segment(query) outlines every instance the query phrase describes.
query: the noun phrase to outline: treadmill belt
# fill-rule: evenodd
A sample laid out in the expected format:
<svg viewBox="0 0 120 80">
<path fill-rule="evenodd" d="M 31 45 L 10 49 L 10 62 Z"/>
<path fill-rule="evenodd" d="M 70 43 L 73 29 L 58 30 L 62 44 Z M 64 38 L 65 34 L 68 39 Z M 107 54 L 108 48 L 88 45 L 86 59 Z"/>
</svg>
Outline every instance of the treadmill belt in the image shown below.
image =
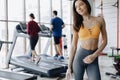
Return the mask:
<svg viewBox="0 0 120 80">
<path fill-rule="evenodd" d="M 26 70 L 38 75 L 46 77 L 54 77 L 58 76 L 62 73 L 65 73 L 67 69 L 68 60 L 66 59 L 63 61 L 54 60 L 54 58 L 50 56 L 43 55 L 39 56 L 41 57 L 41 59 L 39 63 L 37 64 L 39 65 L 37 65 L 32 62 L 30 62 L 30 57 L 26 56 L 20 56 L 13 58 L 12 59 L 10 62 L 10 63 L 15 65 L 18 66 L 22 67 Z"/>
<path fill-rule="evenodd" d="M 32 80 L 37 79 L 37 76 L 35 76 L 32 74 L 21 73 L 9 71 L 4 70 L 0 70 L 0 77 L 11 80 Z"/>
</svg>

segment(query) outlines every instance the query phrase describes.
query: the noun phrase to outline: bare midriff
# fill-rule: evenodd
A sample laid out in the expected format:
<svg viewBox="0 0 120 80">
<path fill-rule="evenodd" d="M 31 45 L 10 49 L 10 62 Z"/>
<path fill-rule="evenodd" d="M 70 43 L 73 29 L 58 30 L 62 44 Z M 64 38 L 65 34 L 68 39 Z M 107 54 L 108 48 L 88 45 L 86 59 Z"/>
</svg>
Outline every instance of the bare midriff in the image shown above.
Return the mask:
<svg viewBox="0 0 120 80">
<path fill-rule="evenodd" d="M 80 40 L 81 45 L 80 46 L 85 49 L 90 50 L 94 50 L 98 48 L 98 39 L 90 38 L 92 39 Z"/>
</svg>

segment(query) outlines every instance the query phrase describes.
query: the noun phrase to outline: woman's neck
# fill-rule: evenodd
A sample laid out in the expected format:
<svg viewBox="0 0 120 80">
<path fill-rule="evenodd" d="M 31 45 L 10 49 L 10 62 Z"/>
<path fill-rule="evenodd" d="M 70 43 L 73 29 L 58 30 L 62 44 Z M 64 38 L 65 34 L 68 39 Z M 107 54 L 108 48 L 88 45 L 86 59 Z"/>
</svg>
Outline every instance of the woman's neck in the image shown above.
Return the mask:
<svg viewBox="0 0 120 80">
<path fill-rule="evenodd" d="M 83 21 L 88 21 L 91 17 L 91 16 L 87 14 L 88 15 L 84 15 L 83 17 Z"/>
<path fill-rule="evenodd" d="M 30 21 L 33 21 L 33 19 L 30 19 Z"/>
</svg>

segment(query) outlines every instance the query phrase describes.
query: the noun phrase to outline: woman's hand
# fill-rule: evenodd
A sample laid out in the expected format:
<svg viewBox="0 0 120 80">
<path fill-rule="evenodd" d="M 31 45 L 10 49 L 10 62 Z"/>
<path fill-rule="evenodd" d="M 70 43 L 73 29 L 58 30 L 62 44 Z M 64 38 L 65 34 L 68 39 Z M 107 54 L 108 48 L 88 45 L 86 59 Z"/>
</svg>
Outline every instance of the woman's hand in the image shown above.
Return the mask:
<svg viewBox="0 0 120 80">
<path fill-rule="evenodd" d="M 83 60 L 83 62 L 87 64 L 91 64 L 95 59 L 97 56 L 98 55 L 93 54 L 86 56 Z"/>
<path fill-rule="evenodd" d="M 71 69 L 68 68 L 66 74 L 66 79 L 64 80 L 70 80 L 71 76 Z"/>
</svg>

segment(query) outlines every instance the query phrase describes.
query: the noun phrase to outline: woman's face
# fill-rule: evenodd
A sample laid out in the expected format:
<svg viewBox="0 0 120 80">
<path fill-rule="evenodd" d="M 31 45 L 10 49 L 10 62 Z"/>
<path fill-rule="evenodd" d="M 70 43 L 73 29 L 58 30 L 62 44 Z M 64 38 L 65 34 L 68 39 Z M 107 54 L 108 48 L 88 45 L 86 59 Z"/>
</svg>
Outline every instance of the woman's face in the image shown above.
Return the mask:
<svg viewBox="0 0 120 80">
<path fill-rule="evenodd" d="M 75 3 L 75 7 L 78 14 L 83 15 L 87 14 L 88 13 L 87 6 L 82 0 L 77 0 Z"/>
</svg>

